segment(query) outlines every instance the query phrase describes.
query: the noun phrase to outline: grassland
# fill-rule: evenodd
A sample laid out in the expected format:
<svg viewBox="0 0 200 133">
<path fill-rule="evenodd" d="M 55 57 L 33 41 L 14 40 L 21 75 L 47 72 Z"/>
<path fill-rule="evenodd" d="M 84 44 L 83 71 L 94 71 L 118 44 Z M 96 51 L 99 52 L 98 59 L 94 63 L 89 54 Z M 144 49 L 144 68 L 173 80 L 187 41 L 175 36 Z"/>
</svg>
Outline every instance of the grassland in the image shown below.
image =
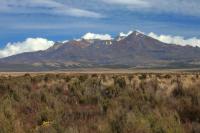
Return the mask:
<svg viewBox="0 0 200 133">
<path fill-rule="evenodd" d="M 172 72 L 168 73 L 161 73 L 114 73 L 60 73 L 42 73 L 38 74 L 34 73 L 29 74 L 19 73 L 9 74 L 5 73 L 1 73 L 0 80 L 0 133 L 200 133 L 200 76 L 199 72 L 177 73 Z"/>
</svg>

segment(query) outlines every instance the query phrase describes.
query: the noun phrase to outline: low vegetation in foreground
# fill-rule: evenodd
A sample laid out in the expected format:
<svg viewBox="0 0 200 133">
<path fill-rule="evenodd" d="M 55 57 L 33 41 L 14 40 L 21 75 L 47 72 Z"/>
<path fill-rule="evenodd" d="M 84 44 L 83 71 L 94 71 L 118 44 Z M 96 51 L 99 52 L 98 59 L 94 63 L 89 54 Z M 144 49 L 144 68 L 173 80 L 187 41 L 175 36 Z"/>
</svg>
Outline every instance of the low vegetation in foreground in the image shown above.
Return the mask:
<svg viewBox="0 0 200 133">
<path fill-rule="evenodd" d="M 200 75 L 197 73 L 177 74 L 144 74 L 139 74 L 54 74 L 34 75 L 26 74 L 23 76 L 0 76 L 0 133 L 200 133 Z"/>
</svg>

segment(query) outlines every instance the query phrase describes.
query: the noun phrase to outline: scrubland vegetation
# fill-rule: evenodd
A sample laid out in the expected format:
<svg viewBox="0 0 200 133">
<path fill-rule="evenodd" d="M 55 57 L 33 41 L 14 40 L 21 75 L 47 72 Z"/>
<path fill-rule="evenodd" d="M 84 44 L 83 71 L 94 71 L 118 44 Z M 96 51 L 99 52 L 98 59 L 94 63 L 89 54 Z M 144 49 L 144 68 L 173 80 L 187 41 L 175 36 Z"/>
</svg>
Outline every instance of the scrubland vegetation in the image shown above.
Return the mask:
<svg viewBox="0 0 200 133">
<path fill-rule="evenodd" d="M 136 74 L 54 74 L 34 75 L 26 74 L 23 76 L 0 76 L 0 133 L 200 133 L 200 75 L 197 73 L 177 74 L 141 74 Z"/>
</svg>

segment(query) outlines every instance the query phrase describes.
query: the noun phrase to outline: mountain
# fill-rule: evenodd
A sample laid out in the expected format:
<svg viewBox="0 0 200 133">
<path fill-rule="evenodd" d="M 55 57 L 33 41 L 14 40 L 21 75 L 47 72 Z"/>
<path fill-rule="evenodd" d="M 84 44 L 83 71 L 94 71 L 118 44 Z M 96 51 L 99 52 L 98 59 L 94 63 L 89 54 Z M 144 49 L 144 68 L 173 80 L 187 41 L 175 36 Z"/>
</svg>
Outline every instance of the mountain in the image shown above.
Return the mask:
<svg viewBox="0 0 200 133">
<path fill-rule="evenodd" d="M 12 56 L 6 58 L 0 59 L 0 71 L 37 71 L 60 70 L 80 68 L 183 68 L 200 67 L 200 48 L 196 47 L 188 46 L 181 46 L 172 44 L 168 44 L 161 42 L 146 35 L 137 31 L 129 33 L 128 35 L 120 35 L 116 38 L 107 40 L 95 39 L 82 39 L 69 41 L 62 43 L 59 42 L 54 44 L 52 47 L 44 51 L 40 51 L 34 52 L 24 53 Z"/>
</svg>

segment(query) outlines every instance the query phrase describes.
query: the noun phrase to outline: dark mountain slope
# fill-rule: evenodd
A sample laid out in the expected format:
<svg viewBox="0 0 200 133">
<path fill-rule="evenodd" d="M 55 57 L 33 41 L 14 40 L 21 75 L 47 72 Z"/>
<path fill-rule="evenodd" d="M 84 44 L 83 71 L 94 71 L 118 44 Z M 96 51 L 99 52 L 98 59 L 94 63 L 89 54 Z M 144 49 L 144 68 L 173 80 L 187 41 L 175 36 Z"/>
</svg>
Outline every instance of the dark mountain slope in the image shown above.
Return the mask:
<svg viewBox="0 0 200 133">
<path fill-rule="evenodd" d="M 200 58 L 200 48 L 197 48 L 189 46 L 180 46 L 176 45 L 166 44 L 143 34 L 136 31 L 128 36 L 121 39 L 117 38 L 112 40 L 86 40 L 70 41 L 66 43 L 57 43 L 52 47 L 44 51 L 33 52 L 29 53 L 25 53 L 13 56 L 8 57 L 0 60 L 0 70 L 37 70 L 53 70 L 73 68 L 98 67 L 114 67 L 118 68 L 137 67 L 178 67 L 176 68 L 185 67 L 195 67 L 199 66 Z"/>
</svg>

